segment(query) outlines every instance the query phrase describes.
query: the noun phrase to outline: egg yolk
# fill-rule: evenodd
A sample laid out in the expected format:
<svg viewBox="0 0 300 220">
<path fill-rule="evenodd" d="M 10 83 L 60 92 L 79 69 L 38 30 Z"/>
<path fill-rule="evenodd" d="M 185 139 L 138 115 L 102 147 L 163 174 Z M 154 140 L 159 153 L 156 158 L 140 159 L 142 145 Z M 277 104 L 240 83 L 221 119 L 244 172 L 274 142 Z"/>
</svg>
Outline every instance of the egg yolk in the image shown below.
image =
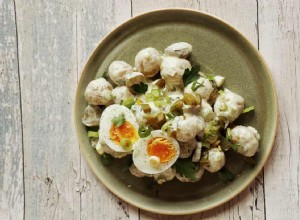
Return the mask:
<svg viewBox="0 0 300 220">
<path fill-rule="evenodd" d="M 167 139 L 163 137 L 156 137 L 148 141 L 147 151 L 149 156 L 157 156 L 160 160 L 161 163 L 167 162 L 171 160 L 175 156 L 176 152 L 172 142 Z"/>
<path fill-rule="evenodd" d="M 122 126 L 116 127 L 113 123 L 110 129 L 110 138 L 115 144 L 120 145 L 122 139 L 126 139 L 131 141 L 131 143 L 137 142 L 138 136 L 137 132 L 135 128 L 130 122 L 126 121 L 126 122 L 121 125 Z"/>
</svg>

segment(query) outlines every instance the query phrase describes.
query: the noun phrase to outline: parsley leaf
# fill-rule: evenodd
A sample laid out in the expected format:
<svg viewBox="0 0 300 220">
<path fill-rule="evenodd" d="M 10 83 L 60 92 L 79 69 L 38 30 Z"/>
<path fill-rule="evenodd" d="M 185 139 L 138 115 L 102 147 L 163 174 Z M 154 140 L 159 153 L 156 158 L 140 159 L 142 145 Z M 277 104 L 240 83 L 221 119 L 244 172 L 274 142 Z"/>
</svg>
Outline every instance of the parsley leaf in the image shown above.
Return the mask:
<svg viewBox="0 0 300 220">
<path fill-rule="evenodd" d="M 101 155 L 100 158 L 101 163 L 105 166 L 106 166 L 110 165 L 113 159 L 113 157 L 109 154 L 105 153 Z"/>
<path fill-rule="evenodd" d="M 251 107 L 246 108 L 241 112 L 243 113 L 247 113 L 255 109 L 254 106 L 249 106 Z"/>
<path fill-rule="evenodd" d="M 219 179 L 224 182 L 229 182 L 235 179 L 235 175 L 227 169 L 226 168 L 222 168 L 219 172 L 218 170 Z"/>
<path fill-rule="evenodd" d="M 124 114 L 120 114 L 119 116 L 112 118 L 112 123 L 117 127 L 119 127 L 125 123 L 125 118 Z"/>
<path fill-rule="evenodd" d="M 192 67 L 190 71 L 187 67 L 187 69 L 185 69 L 182 79 L 183 78 L 184 87 L 185 86 L 186 86 L 196 80 L 200 77 L 198 73 L 200 70 L 200 65 L 196 65 Z"/>
<path fill-rule="evenodd" d="M 136 84 L 131 87 L 134 92 L 138 94 L 144 94 L 148 89 L 148 85 L 142 82 L 140 84 Z"/>
<path fill-rule="evenodd" d="M 192 181 L 196 181 L 195 173 L 196 171 L 196 167 L 194 163 L 189 159 L 178 159 L 175 164 L 176 172 L 180 174 L 182 176 L 191 179 Z"/>
</svg>

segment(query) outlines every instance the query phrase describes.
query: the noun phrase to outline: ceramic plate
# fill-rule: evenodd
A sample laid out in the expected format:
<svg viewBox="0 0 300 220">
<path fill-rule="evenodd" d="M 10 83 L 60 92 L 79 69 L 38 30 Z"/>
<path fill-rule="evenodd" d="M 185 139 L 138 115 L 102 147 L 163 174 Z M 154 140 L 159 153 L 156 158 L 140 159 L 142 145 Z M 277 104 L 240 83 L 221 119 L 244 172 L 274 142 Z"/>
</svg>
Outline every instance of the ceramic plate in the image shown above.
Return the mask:
<svg viewBox="0 0 300 220">
<path fill-rule="evenodd" d="M 210 209 L 226 202 L 245 189 L 258 174 L 266 161 L 271 150 L 275 135 L 277 123 L 277 100 L 273 82 L 269 70 L 262 57 L 252 44 L 239 32 L 218 18 L 197 11 L 178 9 L 165 9 L 146 13 L 128 20 L 110 33 L 102 40 L 93 52 L 86 64 L 78 84 L 75 107 L 75 123 L 81 150 L 93 171 L 106 187 L 123 200 L 142 209 L 158 213 L 177 215 L 182 214 L 189 214 Z M 229 169 L 239 176 L 234 181 L 227 184 L 220 182 L 217 175 L 206 172 L 200 181 L 196 183 L 183 183 L 176 180 L 159 185 L 155 184 L 151 178 L 136 178 L 127 171 L 122 171 L 122 167 L 126 164 L 126 159 L 116 160 L 110 167 L 105 167 L 101 164 L 97 152 L 92 148 L 87 135 L 87 128 L 80 122 L 86 103 L 84 97 L 84 92 L 88 83 L 96 77 L 99 77 L 106 72 L 110 63 L 115 60 L 123 60 L 134 66 L 134 58 L 138 51 L 146 47 L 153 47 L 161 51 L 168 45 L 180 41 L 184 41 L 192 44 L 193 50 L 190 59 L 195 62 L 200 62 L 204 72 L 208 72 L 222 75 L 226 77 L 225 86 L 244 97 L 246 101 L 246 106 L 255 105 L 255 112 L 241 115 L 236 124 L 255 126 L 261 135 L 260 148 L 254 159 L 258 162 L 254 167 L 249 166 L 242 158 L 232 153 L 226 156 Z"/>
</svg>

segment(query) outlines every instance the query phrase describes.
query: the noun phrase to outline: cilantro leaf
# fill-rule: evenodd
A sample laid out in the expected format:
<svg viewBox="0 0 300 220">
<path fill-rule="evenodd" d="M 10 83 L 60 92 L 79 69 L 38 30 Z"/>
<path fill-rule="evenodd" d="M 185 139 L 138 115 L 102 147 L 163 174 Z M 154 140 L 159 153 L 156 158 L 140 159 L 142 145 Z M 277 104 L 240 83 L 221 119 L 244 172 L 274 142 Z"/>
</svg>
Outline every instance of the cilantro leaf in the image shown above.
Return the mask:
<svg viewBox="0 0 300 220">
<path fill-rule="evenodd" d="M 222 168 L 219 172 L 218 170 L 219 179 L 224 182 L 229 182 L 234 180 L 235 179 L 235 175 L 227 169 L 226 168 Z"/>
<path fill-rule="evenodd" d="M 249 106 L 251 107 L 246 108 L 241 112 L 243 113 L 247 113 L 255 109 L 254 106 Z"/>
<path fill-rule="evenodd" d="M 184 86 L 186 86 L 196 80 L 200 77 L 198 73 L 200 70 L 200 65 L 196 65 L 192 67 L 190 71 L 187 67 L 187 69 L 185 69 L 182 79 L 183 79 Z"/>
<path fill-rule="evenodd" d="M 112 119 L 112 123 L 117 127 L 119 127 L 125 123 L 125 118 L 124 114 L 120 114 L 120 115 L 113 118 Z"/>
<path fill-rule="evenodd" d="M 144 94 L 148 89 L 148 85 L 142 82 L 140 84 L 136 84 L 131 87 L 134 92 L 138 94 Z"/>
<path fill-rule="evenodd" d="M 191 179 L 192 181 L 196 181 L 195 173 L 196 171 L 196 167 L 194 163 L 189 159 L 178 159 L 175 164 L 176 172 L 180 174 L 182 176 Z"/>
</svg>

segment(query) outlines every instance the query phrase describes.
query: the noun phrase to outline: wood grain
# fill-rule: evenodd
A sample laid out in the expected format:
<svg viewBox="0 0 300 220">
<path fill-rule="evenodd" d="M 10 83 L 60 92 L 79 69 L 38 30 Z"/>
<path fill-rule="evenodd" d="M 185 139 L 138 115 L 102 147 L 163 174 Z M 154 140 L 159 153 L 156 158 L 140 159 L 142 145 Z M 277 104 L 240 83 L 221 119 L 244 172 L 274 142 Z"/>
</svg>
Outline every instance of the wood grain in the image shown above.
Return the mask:
<svg viewBox="0 0 300 220">
<path fill-rule="evenodd" d="M 228 1 L 224 0 L 102 0 L 81 0 L 77 1 L 59 0 L 47 1 L 43 0 L 29 1 L 20 0 L 12 1 L 0 0 L 0 194 L 0 219 L 144 219 L 286 219 L 300 219 L 300 164 L 299 160 L 300 150 L 300 130 L 298 124 L 300 117 L 300 100 L 298 86 L 300 82 L 300 2 L 293 0 Z M 246 190 L 229 202 L 215 209 L 194 215 L 173 217 L 155 214 L 137 209 L 120 200 L 109 192 L 95 177 L 80 152 L 73 123 L 73 110 L 74 96 L 79 76 L 89 55 L 101 38 L 117 25 L 134 15 L 151 10 L 170 7 L 182 7 L 204 11 L 222 18 L 242 32 L 254 45 L 258 46 L 270 67 L 277 88 L 280 114 L 278 130 L 273 152 L 264 170 Z"/>
<path fill-rule="evenodd" d="M 17 1 L 16 3 L 19 42 L 19 57 L 21 81 L 23 125 L 24 136 L 23 140 L 24 144 L 25 180 L 25 219 L 80 219 L 80 190 L 83 183 L 80 177 L 80 155 L 74 129 L 72 111 L 77 80 L 76 49 L 75 41 L 76 37 L 75 22 L 76 15 L 73 5 L 67 1 Z"/>
<path fill-rule="evenodd" d="M 19 84 L 18 61 L 17 27 L 15 17 L 15 7 L 13 1 L 4 1 L 0 0 L 0 83 L 0 219 L 23 219 L 24 211 L 24 196 L 23 173 L 23 160 L 22 137 L 22 121 L 20 103 L 20 97 L 21 97 Z"/>
<path fill-rule="evenodd" d="M 115 1 L 102 1 L 93 0 L 89 1 L 81 1 L 77 8 L 77 46 L 78 68 L 79 76 L 89 56 L 101 39 L 119 23 L 123 22 L 131 17 L 131 4 L 129 0 Z M 105 186 L 101 184 L 89 167 L 85 159 L 82 154 L 81 159 L 81 167 L 80 171 L 83 184 L 81 194 L 81 219 L 138 219 L 138 209 L 127 204 L 109 192 Z"/>
<path fill-rule="evenodd" d="M 300 75 L 300 56 L 300 1 L 259 1 L 259 37 L 260 49 L 270 67 L 277 89 L 279 105 L 279 125 L 275 144 L 270 158 L 266 166 L 265 181 L 266 209 L 266 216 L 270 219 L 300 219 L 300 202 L 299 198 L 300 192 L 300 172 L 299 168 L 300 163 L 299 159 L 300 151 L 300 131 L 299 127 L 300 111 L 300 97 L 299 93 Z"/>
</svg>

